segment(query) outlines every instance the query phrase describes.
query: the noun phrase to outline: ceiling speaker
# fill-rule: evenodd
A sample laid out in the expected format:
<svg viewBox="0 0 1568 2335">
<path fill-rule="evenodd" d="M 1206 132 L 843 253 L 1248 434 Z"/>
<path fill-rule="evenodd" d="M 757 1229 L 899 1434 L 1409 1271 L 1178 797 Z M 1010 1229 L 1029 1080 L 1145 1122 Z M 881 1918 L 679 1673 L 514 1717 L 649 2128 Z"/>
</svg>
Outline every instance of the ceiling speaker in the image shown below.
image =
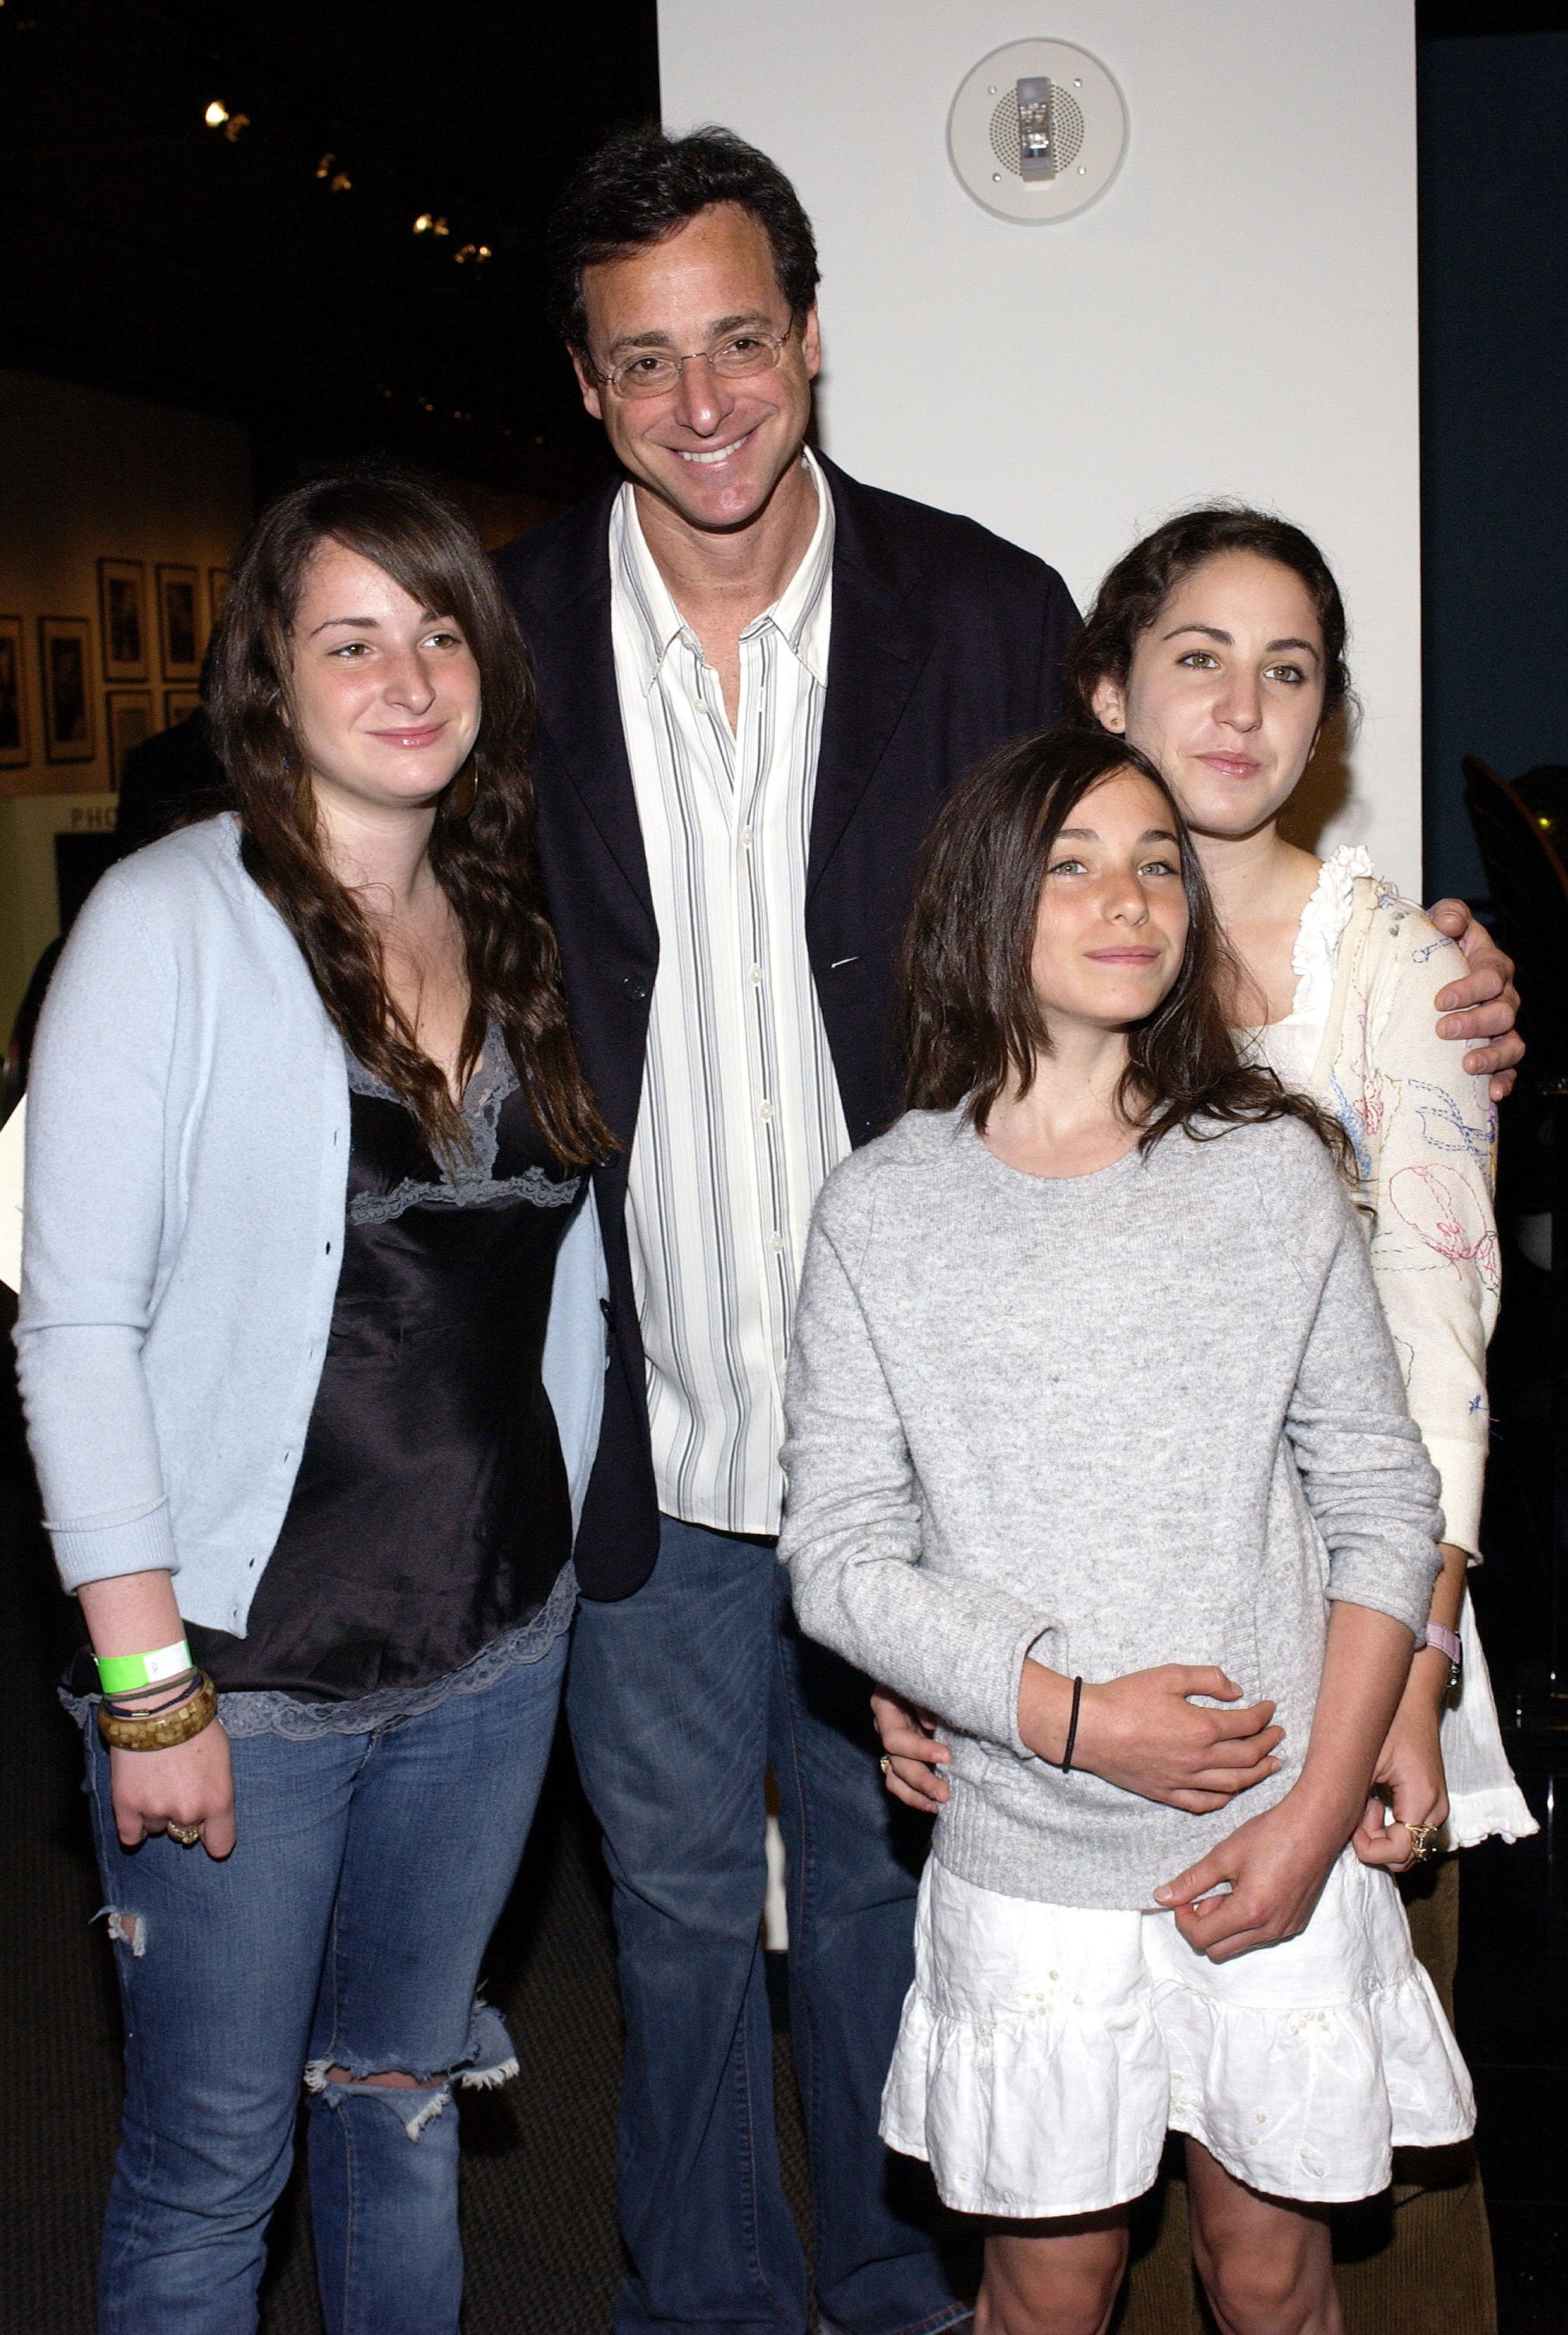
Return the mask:
<svg viewBox="0 0 1568 2335">
<path fill-rule="evenodd" d="M 1013 43 L 987 56 L 969 73 L 954 97 L 948 121 L 949 154 L 959 181 L 976 202 L 997 217 L 1014 221 L 1055 220 L 1072 215 L 1095 200 L 1115 177 L 1126 149 L 1128 124 L 1125 102 L 1114 78 L 1098 60 L 1070 44 L 1040 39 Z"/>
</svg>

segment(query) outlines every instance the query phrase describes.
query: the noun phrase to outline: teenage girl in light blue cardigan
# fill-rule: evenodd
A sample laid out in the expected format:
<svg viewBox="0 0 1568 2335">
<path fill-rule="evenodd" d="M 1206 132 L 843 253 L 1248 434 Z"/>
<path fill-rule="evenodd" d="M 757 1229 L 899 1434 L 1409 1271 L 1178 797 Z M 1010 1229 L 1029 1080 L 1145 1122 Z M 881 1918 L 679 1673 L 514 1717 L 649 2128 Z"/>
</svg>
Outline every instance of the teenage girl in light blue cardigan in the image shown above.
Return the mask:
<svg viewBox="0 0 1568 2335">
<path fill-rule="evenodd" d="M 295 490 L 265 514 L 237 568 L 218 644 L 211 713 L 237 810 L 155 844 L 109 875 L 83 910 L 53 980 L 33 1058 L 19 1359 L 30 1435 L 61 1573 L 91 1635 L 73 1678 L 128 2029 L 125 2127 L 106 2223 L 100 2301 L 104 2335 L 233 2335 L 255 2328 L 267 2216 L 288 2173 L 302 2080 L 308 2089 L 315 2252 L 328 2329 L 457 2335 L 461 2290 L 453 2084 L 500 2082 L 517 2065 L 505 2029 L 475 1997 L 479 1960 L 518 1867 L 553 1733 L 576 1589 L 571 1541 L 596 1437 L 604 1362 L 603 1274 L 586 1170 L 609 1144 L 577 1069 L 532 861 L 528 659 L 473 530 L 431 490 L 398 474 L 353 473 Z"/>
</svg>

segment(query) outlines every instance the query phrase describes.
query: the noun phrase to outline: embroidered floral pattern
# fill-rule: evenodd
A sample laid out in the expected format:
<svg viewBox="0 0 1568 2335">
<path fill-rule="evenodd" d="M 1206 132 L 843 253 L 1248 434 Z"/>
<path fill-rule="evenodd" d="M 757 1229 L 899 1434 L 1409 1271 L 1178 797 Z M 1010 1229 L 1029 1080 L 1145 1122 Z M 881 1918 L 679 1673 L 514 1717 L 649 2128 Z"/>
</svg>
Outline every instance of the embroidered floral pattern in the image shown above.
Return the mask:
<svg viewBox="0 0 1568 2335">
<path fill-rule="evenodd" d="M 1497 1245 L 1494 1232 L 1475 1230 L 1473 1216 L 1467 1226 L 1464 1197 L 1449 1175 L 1434 1166 L 1414 1165 L 1398 1169 L 1389 1180 L 1388 1196 L 1395 1213 L 1439 1259 L 1457 1268 L 1473 1264 L 1491 1288 L 1498 1285 Z M 1473 1416 L 1479 1406 L 1474 1397 L 1469 1409 Z"/>
<path fill-rule="evenodd" d="M 1331 1106 L 1350 1136 L 1365 1194 L 1374 1211 L 1373 1258 L 1377 1271 L 1472 1268 L 1492 1296 L 1498 1287 L 1498 1253 L 1491 1206 L 1496 1120 L 1482 1080 L 1451 1072 L 1447 1080 L 1396 1072 L 1390 1066 L 1389 1024 L 1395 1014 L 1434 1017 L 1428 984 L 1433 961 L 1456 945 L 1430 931 L 1391 886 L 1376 885 L 1373 926 L 1395 946 L 1392 953 L 1361 945 L 1352 970 L 1343 1023 L 1346 1044 L 1330 1083 Z M 1416 998 L 1402 995 L 1398 972 L 1406 967 L 1425 975 Z M 1411 1061 L 1415 1051 L 1399 1049 L 1397 1059 Z M 1438 1165 L 1432 1154 L 1464 1165 Z M 1440 1054 L 1435 1067 L 1450 1068 Z"/>
</svg>

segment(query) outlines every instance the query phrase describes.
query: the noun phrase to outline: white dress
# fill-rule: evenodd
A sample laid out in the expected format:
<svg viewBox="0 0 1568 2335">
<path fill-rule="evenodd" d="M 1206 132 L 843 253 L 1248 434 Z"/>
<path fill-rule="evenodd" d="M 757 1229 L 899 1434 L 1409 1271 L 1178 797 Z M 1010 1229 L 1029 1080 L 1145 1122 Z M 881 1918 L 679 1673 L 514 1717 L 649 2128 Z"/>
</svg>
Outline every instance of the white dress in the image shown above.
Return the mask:
<svg viewBox="0 0 1568 2335">
<path fill-rule="evenodd" d="M 1152 2185 L 1169 2129 L 1194 2136 L 1242 2183 L 1298 2202 L 1341 2203 L 1375 2195 L 1389 2182 L 1392 2147 L 1448 2146 L 1474 2129 L 1474 2100 L 1466 2071 L 1428 1974 L 1414 1958 L 1404 1910 L 1389 1873 L 1362 1865 L 1348 1849 L 1331 1868 L 1311 1921 L 1300 1936 L 1217 1963 L 1189 1947 L 1169 1914 L 1064 1907 L 988 1891 L 953 1875 L 934 1855 L 923 1873 L 916 1923 L 915 1969 L 883 2098 L 880 2132 L 891 2147 L 928 2162 L 943 2201 L 956 2210 L 1021 2220 L 1090 2213 L 1132 2200 Z"/>
</svg>

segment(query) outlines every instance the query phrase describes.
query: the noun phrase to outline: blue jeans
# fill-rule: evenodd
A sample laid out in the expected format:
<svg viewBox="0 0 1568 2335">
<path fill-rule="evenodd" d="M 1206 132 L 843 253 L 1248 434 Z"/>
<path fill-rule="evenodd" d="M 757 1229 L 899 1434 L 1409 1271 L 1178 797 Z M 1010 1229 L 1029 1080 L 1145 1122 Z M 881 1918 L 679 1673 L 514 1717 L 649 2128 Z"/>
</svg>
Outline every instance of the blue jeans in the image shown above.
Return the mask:
<svg viewBox="0 0 1568 2335">
<path fill-rule="evenodd" d="M 566 1701 L 584 1788 L 604 1830 L 614 1889 L 626 2039 L 620 2127 L 619 2197 L 629 2265 L 614 2321 L 616 2335 L 802 2335 L 808 2322 L 806 2262 L 781 2184 L 773 2116 L 772 2044 L 760 1928 L 765 1885 L 765 1768 L 775 1768 L 788 1860 L 791 2032 L 813 2171 L 816 2273 L 823 2328 L 855 2335 L 925 2335 L 963 2318 L 935 2248 L 924 2170 L 887 2153 L 876 2135 L 878 2103 L 913 1964 L 914 1904 L 926 1828 L 884 1793 L 863 1676 L 798 1633 L 773 1545 L 663 1519 L 658 1564 L 647 1584 L 623 1602 L 579 1606 Z"/>
<path fill-rule="evenodd" d="M 458 2230 L 458 2125 L 449 2081 L 498 2081 L 513 2061 L 499 2018 L 474 2002 L 479 1961 L 519 1864 L 551 1743 L 566 1659 L 564 1636 L 537 1663 L 518 1665 L 488 1689 L 370 1732 L 297 1741 L 267 1735 L 233 1743 L 238 1846 L 222 1864 L 159 1836 L 127 1853 L 114 1834 L 107 1754 L 90 1728 L 88 1782 L 128 2033 L 125 2114 L 101 2260 L 101 2335 L 247 2335 L 256 2326 L 266 2222 L 289 2171 L 302 2078 L 311 2083 L 308 2160 L 318 2279 L 329 2335 L 457 2335 L 463 2276 Z M 373 2086 L 357 2079 L 391 2070 L 420 2078 L 418 2089 Z M 357 2080 L 327 2082 L 332 2067 Z"/>
</svg>

